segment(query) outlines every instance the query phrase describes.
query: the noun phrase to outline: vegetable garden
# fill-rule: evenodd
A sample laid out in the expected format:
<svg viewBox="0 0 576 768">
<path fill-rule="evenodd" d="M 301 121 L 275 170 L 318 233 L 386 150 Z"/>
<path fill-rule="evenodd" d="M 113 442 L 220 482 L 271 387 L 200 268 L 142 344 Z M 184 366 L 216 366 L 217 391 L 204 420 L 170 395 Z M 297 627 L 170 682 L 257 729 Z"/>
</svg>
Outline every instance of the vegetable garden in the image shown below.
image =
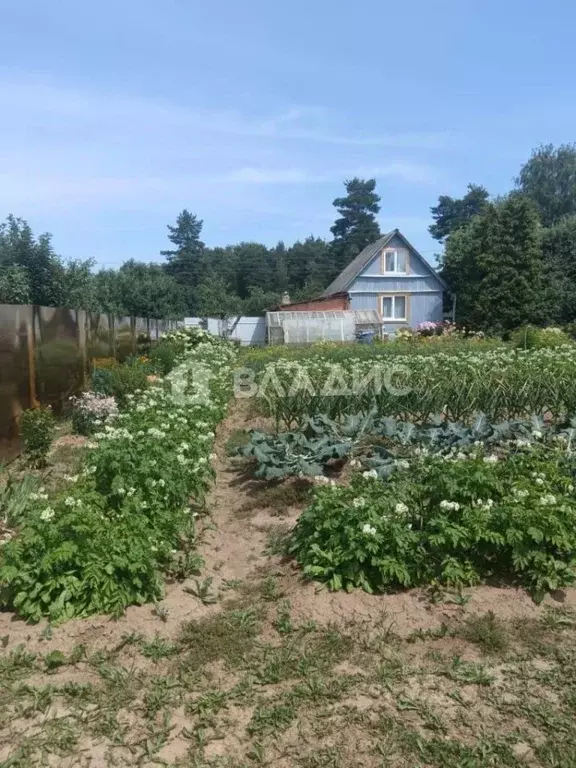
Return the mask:
<svg viewBox="0 0 576 768">
<path fill-rule="evenodd" d="M 418 765 L 434 768 L 556 767 L 576 764 L 573 667 L 576 660 L 576 520 L 574 438 L 574 348 L 519 350 L 489 341 L 284 349 L 242 350 L 198 331 L 170 333 L 147 357 L 95 369 L 90 390 L 72 400 L 69 424 L 81 442 L 65 473 L 59 476 L 51 443 L 52 415 L 40 409 L 25 415 L 25 454 L 0 489 L 0 601 L 0 766 L 89 765 L 154 765 L 244 768 L 254 765 L 349 768 Z M 29 623 L 13 621 L 11 610 Z"/>
</svg>

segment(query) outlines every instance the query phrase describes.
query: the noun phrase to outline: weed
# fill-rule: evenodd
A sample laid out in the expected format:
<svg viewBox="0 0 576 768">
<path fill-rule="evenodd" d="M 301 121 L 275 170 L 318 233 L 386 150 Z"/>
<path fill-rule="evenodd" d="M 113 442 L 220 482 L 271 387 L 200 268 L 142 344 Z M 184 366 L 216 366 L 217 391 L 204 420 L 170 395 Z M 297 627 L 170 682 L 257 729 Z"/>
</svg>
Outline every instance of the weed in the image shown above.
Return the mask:
<svg viewBox="0 0 576 768">
<path fill-rule="evenodd" d="M 510 639 L 505 624 L 491 611 L 486 612 L 488 613 L 468 617 L 465 621 L 454 633 L 468 641 L 480 647 L 485 653 L 492 654 L 503 653 L 508 650 L 510 643 Z"/>
<path fill-rule="evenodd" d="M 223 660 L 232 667 L 237 667 L 241 662 L 244 656 L 253 646 L 258 629 L 257 615 L 255 609 L 238 610 L 224 612 L 201 620 L 195 620 L 185 623 L 180 631 L 179 642 L 184 650 L 190 649 L 185 665 L 190 669 L 198 669 L 208 663 L 218 660 Z"/>
<path fill-rule="evenodd" d="M 188 585 L 184 587 L 184 591 L 193 595 L 199 599 L 204 605 L 214 604 L 218 600 L 217 595 L 211 592 L 211 588 L 213 580 L 213 577 L 207 577 L 201 581 L 197 579 L 194 580 L 192 585 Z"/>
<path fill-rule="evenodd" d="M 285 730 L 291 723 L 296 715 L 296 708 L 292 702 L 280 702 L 276 704 L 263 704 L 257 707 L 253 714 L 247 729 L 251 735 L 257 734 L 261 736 Z"/>
<path fill-rule="evenodd" d="M 142 642 L 140 650 L 143 656 L 150 659 L 155 663 L 162 659 L 171 657 L 178 652 L 179 648 L 177 645 L 170 642 L 157 633 L 152 641 Z"/>
<path fill-rule="evenodd" d="M 277 601 L 282 597 L 283 593 L 280 588 L 277 579 L 273 576 L 268 576 L 262 584 L 262 596 L 264 600 L 271 601 Z"/>
<path fill-rule="evenodd" d="M 291 619 L 291 605 L 289 600 L 283 600 L 278 607 L 276 619 L 274 626 L 280 634 L 288 634 L 293 631 L 293 627 Z"/>
</svg>

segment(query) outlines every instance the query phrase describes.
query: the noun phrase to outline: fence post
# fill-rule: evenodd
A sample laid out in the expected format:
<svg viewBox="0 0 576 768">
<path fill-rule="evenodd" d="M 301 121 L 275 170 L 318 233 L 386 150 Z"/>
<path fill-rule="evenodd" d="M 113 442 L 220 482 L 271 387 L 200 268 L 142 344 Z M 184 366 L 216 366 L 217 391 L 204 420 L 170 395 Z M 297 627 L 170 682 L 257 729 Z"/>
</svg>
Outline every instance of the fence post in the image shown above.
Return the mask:
<svg viewBox="0 0 576 768">
<path fill-rule="evenodd" d="M 36 307 L 32 304 L 31 311 L 28 315 L 26 326 L 27 349 L 28 357 L 29 394 L 30 408 L 36 408 L 40 405 L 37 399 L 36 376 L 36 355 L 35 332 L 35 322 L 34 322 Z"/>
</svg>

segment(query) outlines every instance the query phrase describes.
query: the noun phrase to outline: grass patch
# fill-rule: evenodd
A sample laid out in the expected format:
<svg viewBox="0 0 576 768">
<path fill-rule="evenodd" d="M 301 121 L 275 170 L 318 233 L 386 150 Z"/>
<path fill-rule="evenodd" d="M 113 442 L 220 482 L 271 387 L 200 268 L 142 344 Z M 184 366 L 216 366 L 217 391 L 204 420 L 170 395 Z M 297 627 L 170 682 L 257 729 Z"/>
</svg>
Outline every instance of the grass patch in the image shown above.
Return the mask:
<svg viewBox="0 0 576 768">
<path fill-rule="evenodd" d="M 510 628 L 490 610 L 486 614 L 468 616 L 456 631 L 455 634 L 480 648 L 485 654 L 502 654 L 509 650 L 511 640 L 510 635 Z"/>
<path fill-rule="evenodd" d="M 211 662 L 221 660 L 233 668 L 238 667 L 246 653 L 253 647 L 260 628 L 260 620 L 259 613 L 254 607 L 232 609 L 223 613 L 200 620 L 193 620 L 183 625 L 179 638 L 180 647 L 189 651 L 186 664 L 190 668 L 198 669 Z"/>
<path fill-rule="evenodd" d="M 242 519 L 248 517 L 255 509 L 270 508 L 273 515 L 284 516 L 291 507 L 305 507 L 310 497 L 311 483 L 303 479 L 294 479 L 255 489 L 251 495 L 237 511 L 235 516 Z"/>
</svg>

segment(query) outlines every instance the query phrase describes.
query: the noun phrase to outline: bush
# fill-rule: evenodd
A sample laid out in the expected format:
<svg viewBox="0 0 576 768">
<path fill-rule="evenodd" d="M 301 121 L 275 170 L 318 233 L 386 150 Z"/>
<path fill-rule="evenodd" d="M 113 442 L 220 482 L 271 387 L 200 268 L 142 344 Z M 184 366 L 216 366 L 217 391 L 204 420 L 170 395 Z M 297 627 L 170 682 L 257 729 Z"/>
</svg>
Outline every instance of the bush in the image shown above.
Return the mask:
<svg viewBox="0 0 576 768">
<path fill-rule="evenodd" d="M 72 405 L 72 427 L 74 432 L 81 435 L 88 436 L 92 434 L 99 426 L 111 416 L 115 416 L 118 411 L 115 399 L 112 397 L 99 394 L 92 392 L 85 392 L 78 396 L 70 398 Z"/>
<path fill-rule="evenodd" d="M 52 411 L 49 407 L 40 407 L 23 411 L 20 416 L 20 432 L 23 444 L 23 453 L 35 467 L 42 467 L 46 465 L 47 456 L 54 438 L 55 420 Z"/>
<path fill-rule="evenodd" d="M 155 373 L 164 376 L 171 372 L 175 366 L 179 358 L 183 355 L 185 348 L 183 344 L 178 342 L 173 342 L 167 339 L 161 341 L 151 348 L 149 356 L 151 369 Z"/>
<path fill-rule="evenodd" d="M 317 488 L 312 505 L 303 512 L 291 536 L 290 549 L 309 577 L 327 582 L 332 589 L 360 587 L 371 592 L 438 582 L 457 586 L 475 584 L 490 578 L 518 581 L 540 598 L 547 591 L 567 586 L 575 582 L 576 550 L 576 503 L 573 484 L 574 460 L 565 454 L 540 447 L 513 454 L 505 461 L 484 453 L 481 448 L 448 459 L 424 457 L 411 462 L 408 470 L 395 472 L 385 484 L 376 479 L 374 471 L 355 476 L 349 487 L 329 486 Z"/>
<path fill-rule="evenodd" d="M 128 401 L 128 396 L 148 387 L 147 367 L 137 362 L 131 365 L 126 363 L 105 369 L 95 369 L 92 376 L 92 389 L 96 394 L 114 397 L 119 408 L 126 408 Z"/>
<path fill-rule="evenodd" d="M 572 341 L 569 335 L 560 328 L 556 327 L 549 327 L 543 328 L 527 325 L 514 332 L 511 337 L 512 344 L 516 347 L 521 349 L 552 348 L 559 347 L 567 344 L 571 345 Z"/>
</svg>

